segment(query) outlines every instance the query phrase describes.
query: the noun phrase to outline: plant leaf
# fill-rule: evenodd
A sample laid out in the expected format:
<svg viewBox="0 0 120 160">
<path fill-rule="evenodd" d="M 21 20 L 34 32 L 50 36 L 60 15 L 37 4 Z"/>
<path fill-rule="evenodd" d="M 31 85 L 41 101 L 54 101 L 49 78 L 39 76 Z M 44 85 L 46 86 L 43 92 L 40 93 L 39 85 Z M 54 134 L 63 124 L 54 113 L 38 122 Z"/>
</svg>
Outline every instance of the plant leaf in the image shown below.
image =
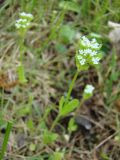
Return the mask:
<svg viewBox="0 0 120 160">
<path fill-rule="evenodd" d="M 68 124 L 68 131 L 71 132 L 78 130 L 77 129 L 77 124 L 76 126 L 74 118 L 71 118 Z"/>
<path fill-rule="evenodd" d="M 75 36 L 75 30 L 69 25 L 62 25 L 59 32 L 59 38 L 63 43 L 67 44 L 72 43 L 73 40 Z"/>
<path fill-rule="evenodd" d="M 64 96 L 62 96 L 59 102 L 59 110 L 61 113 L 63 105 L 65 101 L 65 100 Z"/>
<path fill-rule="evenodd" d="M 59 152 L 54 152 L 54 154 L 50 156 L 49 160 L 63 160 L 64 154 L 65 153 Z"/>
<path fill-rule="evenodd" d="M 64 1 L 60 2 L 59 6 L 64 9 L 73 11 L 79 13 L 80 12 L 80 8 L 79 4 L 71 1 Z"/>
<path fill-rule="evenodd" d="M 59 136 L 55 133 L 51 132 L 47 130 L 45 130 L 43 136 L 43 143 L 46 144 L 51 144 L 56 141 L 56 140 L 58 137 Z"/>
<path fill-rule="evenodd" d="M 65 116 L 71 112 L 76 108 L 79 106 L 79 100 L 78 99 L 74 99 L 68 103 L 66 105 L 65 104 L 61 110 L 60 114 L 61 116 Z"/>
</svg>

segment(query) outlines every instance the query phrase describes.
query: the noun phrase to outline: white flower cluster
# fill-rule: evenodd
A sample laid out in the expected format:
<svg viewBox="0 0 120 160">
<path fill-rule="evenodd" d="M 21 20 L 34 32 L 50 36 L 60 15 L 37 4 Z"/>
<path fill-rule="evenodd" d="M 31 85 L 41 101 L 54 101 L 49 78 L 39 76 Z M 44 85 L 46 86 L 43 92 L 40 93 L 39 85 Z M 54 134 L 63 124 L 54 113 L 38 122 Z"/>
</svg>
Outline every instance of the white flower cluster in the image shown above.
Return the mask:
<svg viewBox="0 0 120 160">
<path fill-rule="evenodd" d="M 33 18 L 33 15 L 29 13 L 21 12 L 23 13 L 18 14 L 20 15 L 20 19 L 16 20 L 16 21 L 15 25 L 17 29 L 25 29 L 29 27 L 30 26 L 30 22 Z"/>
<path fill-rule="evenodd" d="M 97 43 L 96 39 L 95 38 L 90 41 L 89 39 L 84 36 L 81 38 L 80 44 L 80 48 L 77 54 L 76 55 L 77 65 L 81 66 L 90 65 L 96 65 L 98 64 L 100 60 L 100 56 L 99 52 L 101 45 Z"/>
<path fill-rule="evenodd" d="M 99 49 L 100 47 L 100 46 L 97 42 L 95 38 L 90 41 L 89 39 L 84 36 L 83 36 L 81 40 L 81 44 L 86 47 L 93 49 Z"/>
<path fill-rule="evenodd" d="M 30 23 L 25 19 L 18 19 L 20 20 L 16 20 L 16 24 L 15 25 L 17 29 L 24 28 L 26 28 L 30 26 Z"/>
<path fill-rule="evenodd" d="M 93 86 L 88 84 L 88 86 L 87 84 L 84 90 L 84 93 L 87 94 L 92 94 L 94 89 L 95 89 Z"/>
<path fill-rule="evenodd" d="M 29 13 L 27 13 L 23 12 L 19 14 L 21 18 L 31 19 L 32 20 L 33 19 L 33 15 Z"/>
</svg>

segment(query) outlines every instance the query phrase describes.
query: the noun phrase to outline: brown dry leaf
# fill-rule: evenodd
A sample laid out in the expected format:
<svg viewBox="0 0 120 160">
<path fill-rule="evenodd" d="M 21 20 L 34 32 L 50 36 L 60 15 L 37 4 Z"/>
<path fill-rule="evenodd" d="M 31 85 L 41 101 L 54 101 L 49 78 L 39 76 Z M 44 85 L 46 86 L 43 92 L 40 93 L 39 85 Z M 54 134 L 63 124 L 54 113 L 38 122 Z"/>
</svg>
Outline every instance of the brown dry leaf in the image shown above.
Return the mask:
<svg viewBox="0 0 120 160">
<path fill-rule="evenodd" d="M 120 99 L 118 99 L 115 101 L 115 105 L 118 111 L 120 112 Z"/>
<path fill-rule="evenodd" d="M 14 72 L 13 71 L 9 69 L 6 73 L 2 73 L 4 72 L 0 73 L 0 88 L 8 89 L 13 88 L 19 83 Z"/>
</svg>

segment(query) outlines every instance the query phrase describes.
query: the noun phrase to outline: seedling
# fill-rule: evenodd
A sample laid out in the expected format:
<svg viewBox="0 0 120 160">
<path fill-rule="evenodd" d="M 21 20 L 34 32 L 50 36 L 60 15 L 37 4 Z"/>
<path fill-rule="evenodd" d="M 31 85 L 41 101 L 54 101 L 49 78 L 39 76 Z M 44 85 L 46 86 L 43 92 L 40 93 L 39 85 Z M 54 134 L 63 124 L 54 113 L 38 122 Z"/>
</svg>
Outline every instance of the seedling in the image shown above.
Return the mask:
<svg viewBox="0 0 120 160">
<path fill-rule="evenodd" d="M 58 122 L 61 118 L 66 116 L 70 113 L 77 109 L 79 106 L 80 108 L 80 104 L 78 99 L 70 99 L 72 90 L 73 90 L 74 85 L 79 73 L 84 70 L 88 70 L 90 66 L 98 67 L 96 66 L 99 65 L 99 62 L 101 58 L 100 50 L 101 46 L 102 45 L 98 44 L 95 38 L 90 41 L 89 39 L 84 36 L 80 39 L 79 44 L 79 48 L 77 51 L 75 56 L 77 69 L 72 81 L 69 87 L 69 89 L 66 97 L 62 96 L 59 103 L 59 112 L 57 116 L 52 125 L 50 130 L 52 131 Z M 86 85 L 86 86 L 83 93 L 83 98 L 81 101 L 82 103 L 85 99 L 86 100 L 92 96 L 93 94 L 94 87 L 93 86 L 89 84 L 90 85 Z M 73 120 L 71 120 L 69 124 L 69 130 L 73 130 L 77 127 L 74 126 Z"/>
<path fill-rule="evenodd" d="M 20 54 L 20 61 L 18 66 L 17 69 L 19 81 L 21 83 L 26 83 L 27 81 L 25 77 L 24 68 L 23 61 L 25 49 L 24 42 L 27 31 L 31 25 L 30 21 L 31 22 L 33 18 L 33 15 L 29 13 L 28 13 L 23 12 L 19 14 L 20 18 L 21 19 L 16 20 L 16 21 L 15 25 L 18 31 L 19 36 L 19 40 Z"/>
</svg>

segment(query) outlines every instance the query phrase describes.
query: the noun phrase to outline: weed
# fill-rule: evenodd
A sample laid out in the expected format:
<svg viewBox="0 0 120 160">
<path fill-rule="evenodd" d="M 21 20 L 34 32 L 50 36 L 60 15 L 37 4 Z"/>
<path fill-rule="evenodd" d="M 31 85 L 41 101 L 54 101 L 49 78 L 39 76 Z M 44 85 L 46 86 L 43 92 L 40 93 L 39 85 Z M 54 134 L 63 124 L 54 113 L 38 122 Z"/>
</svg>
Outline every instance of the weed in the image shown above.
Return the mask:
<svg viewBox="0 0 120 160">
<path fill-rule="evenodd" d="M 4 131 L 5 125 L 4 119 L 12 117 L 13 123 L 13 127 L 9 141 L 8 149 L 5 157 L 9 159 L 38 160 L 42 160 L 46 159 L 53 160 L 71 159 L 75 160 L 80 159 L 91 160 L 99 158 L 108 159 L 119 159 L 119 150 L 118 146 L 119 140 L 119 112 L 117 112 L 117 117 L 115 120 L 116 115 L 114 101 L 119 98 L 119 88 L 120 86 L 118 82 L 119 78 L 119 56 L 116 60 L 115 53 L 109 54 L 111 47 L 109 40 L 105 41 L 109 30 L 107 26 L 108 19 L 119 23 L 120 19 L 120 2 L 117 0 L 112 1 L 90 0 L 79 1 L 79 0 L 64 1 L 52 0 L 31 0 L 28 4 L 28 0 L 0 0 L 0 40 L 0 72 L 3 76 L 9 70 L 17 71 L 17 75 L 21 85 L 14 85 L 14 87 L 7 88 L 0 84 L 0 88 L 6 90 L 1 90 L 0 99 L 0 129 Z M 104 144 L 94 153 L 92 151 L 95 147 L 114 132 L 118 134 Z M 102 38 L 103 46 L 101 50 L 105 52 L 104 61 L 99 65 L 102 55 L 99 51 L 101 46 L 96 42 L 100 42 Z M 8 141 L 8 135 L 1 148 L 3 156 L 4 155 Z M 27 13 L 33 13 L 34 19 L 31 24 L 32 18 L 27 24 L 26 17 Z M 76 42 L 83 35 L 88 35 L 88 37 L 95 37 L 97 41 L 94 40 L 90 41 L 86 37 L 82 37 L 78 43 Z M 75 116 L 80 116 L 81 124 L 76 122 Z M 23 36 L 24 24 L 26 22 L 26 28 L 24 36 Z M 91 127 L 84 127 L 85 123 L 89 123 Z M 76 51 L 75 59 L 76 65 L 75 69 L 74 59 L 75 49 Z M 19 13 L 23 14 L 18 16 L 21 20 L 16 21 Z M 69 83 L 70 84 L 67 94 L 66 91 Z M 18 32 L 15 31 L 15 21 L 16 23 L 16 28 Z M 91 47 L 91 43 L 95 44 Z M 3 78 L 0 82 L 4 82 Z M 107 112 L 104 106 L 108 109 Z M 0 145 L 1 147 L 1 138 Z"/>
<path fill-rule="evenodd" d="M 24 42 L 25 36 L 27 31 L 30 26 L 30 23 L 33 18 L 33 15 L 29 13 L 22 12 L 21 14 L 20 12 L 20 19 L 17 20 L 15 25 L 18 30 L 18 31 L 20 38 L 19 42 L 20 48 L 20 63 L 17 69 L 18 73 L 19 82 L 21 83 L 25 83 L 27 81 L 25 77 L 23 62 L 23 60 L 25 49 Z"/>
</svg>

